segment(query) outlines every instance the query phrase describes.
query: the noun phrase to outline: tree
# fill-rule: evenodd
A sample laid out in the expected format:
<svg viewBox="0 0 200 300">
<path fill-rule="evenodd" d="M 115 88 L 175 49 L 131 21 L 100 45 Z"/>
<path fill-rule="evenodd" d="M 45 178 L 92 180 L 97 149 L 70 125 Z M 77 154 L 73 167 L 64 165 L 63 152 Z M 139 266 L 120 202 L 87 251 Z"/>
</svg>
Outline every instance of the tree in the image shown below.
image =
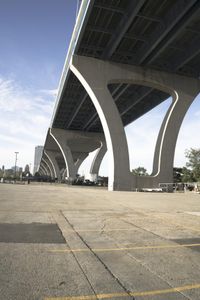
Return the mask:
<svg viewBox="0 0 200 300">
<path fill-rule="evenodd" d="M 150 175 L 148 174 L 146 169 L 143 167 L 140 167 L 133 169 L 132 172 L 134 175 L 141 176 L 146 176 Z"/>
<path fill-rule="evenodd" d="M 196 181 L 200 181 L 200 148 L 197 149 L 191 148 L 190 149 L 185 151 L 185 155 L 188 160 L 187 164 L 186 162 L 186 167 L 188 167 L 192 172 L 193 176 L 195 180 Z"/>
<path fill-rule="evenodd" d="M 183 168 L 175 167 L 173 169 L 173 182 L 175 183 L 182 182 L 183 170 Z"/>
<path fill-rule="evenodd" d="M 192 170 L 189 169 L 185 167 L 183 167 L 182 170 L 182 182 L 186 182 L 184 183 L 190 182 L 194 182 L 196 181 L 193 174 Z"/>
</svg>

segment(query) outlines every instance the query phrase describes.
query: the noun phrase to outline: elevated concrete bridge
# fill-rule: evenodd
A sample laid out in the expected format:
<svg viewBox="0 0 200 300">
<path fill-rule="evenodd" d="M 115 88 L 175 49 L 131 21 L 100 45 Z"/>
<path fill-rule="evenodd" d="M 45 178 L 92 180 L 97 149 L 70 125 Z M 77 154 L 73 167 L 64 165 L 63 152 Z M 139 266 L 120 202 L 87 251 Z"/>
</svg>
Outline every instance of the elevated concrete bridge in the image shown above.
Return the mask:
<svg viewBox="0 0 200 300">
<path fill-rule="evenodd" d="M 129 190 L 142 187 L 154 187 L 163 182 L 172 182 L 174 154 L 179 130 L 184 117 L 188 109 L 200 90 L 200 1 L 196 0 L 89 0 L 83 0 L 79 11 L 60 82 L 57 98 L 49 130 L 48 130 L 39 172 L 48 174 L 59 179 L 63 170 L 71 181 L 75 176 L 81 163 L 92 150 L 99 149 L 91 168 L 91 174 L 97 174 L 104 155 L 107 149 L 109 156 L 109 190 Z M 172 102 L 163 120 L 157 140 L 155 151 L 152 175 L 147 177 L 135 177 L 130 172 L 128 150 L 124 127 L 143 115 L 170 97 L 172 97 Z"/>
</svg>

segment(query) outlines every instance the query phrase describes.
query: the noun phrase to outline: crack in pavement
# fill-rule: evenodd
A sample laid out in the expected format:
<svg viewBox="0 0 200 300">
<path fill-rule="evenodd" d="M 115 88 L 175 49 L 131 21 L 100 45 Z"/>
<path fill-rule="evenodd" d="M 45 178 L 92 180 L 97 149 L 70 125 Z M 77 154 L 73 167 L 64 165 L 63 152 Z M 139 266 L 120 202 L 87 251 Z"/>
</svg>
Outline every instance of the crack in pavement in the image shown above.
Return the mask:
<svg viewBox="0 0 200 300">
<path fill-rule="evenodd" d="M 135 299 L 131 294 L 131 291 L 127 290 L 126 288 L 120 281 L 112 272 L 108 267 L 103 261 L 93 250 L 84 239 L 74 228 L 72 224 L 70 222 L 62 212 L 61 210 L 60 212 L 68 224 L 74 231 L 79 238 L 84 244 L 93 254 L 109 273 L 117 282 L 121 287 L 127 294 L 127 296 L 131 297 L 132 300 L 136 300 Z"/>
</svg>

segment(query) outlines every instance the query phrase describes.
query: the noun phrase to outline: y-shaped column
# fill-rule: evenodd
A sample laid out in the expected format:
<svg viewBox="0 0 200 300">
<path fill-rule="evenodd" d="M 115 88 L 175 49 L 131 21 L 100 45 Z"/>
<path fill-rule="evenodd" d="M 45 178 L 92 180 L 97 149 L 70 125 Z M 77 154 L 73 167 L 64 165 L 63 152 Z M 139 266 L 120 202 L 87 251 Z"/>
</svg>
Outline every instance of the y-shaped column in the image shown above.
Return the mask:
<svg viewBox="0 0 200 300">
<path fill-rule="evenodd" d="M 79 156 L 74 165 L 76 173 L 77 175 L 78 171 L 78 170 L 80 166 L 87 157 L 89 154 L 90 153 L 80 153 Z"/>
<path fill-rule="evenodd" d="M 85 159 L 88 156 L 89 152 L 93 151 L 98 148 L 101 144 L 101 142 L 104 138 L 102 133 L 88 132 L 77 131 L 67 130 L 55 128 L 50 128 L 50 134 L 56 142 L 63 156 L 65 162 L 66 168 L 66 172 L 64 172 L 62 176 L 67 176 L 68 180 L 71 181 L 76 178 L 77 173 L 79 168 L 81 164 Z"/>
<path fill-rule="evenodd" d="M 73 178 L 74 180 L 77 174 L 78 174 L 78 170 L 83 161 L 85 160 L 88 155 L 88 153 L 79 153 L 79 156 L 77 160 L 75 161 L 74 166 L 74 174 L 75 174 Z M 67 172 L 67 170 L 64 170 L 62 174 L 62 175 L 63 181 L 67 175 L 68 177 Z"/>
<path fill-rule="evenodd" d="M 47 156 L 52 165 L 53 171 L 54 169 L 55 179 L 56 177 L 59 183 L 61 181 L 60 170 L 58 164 L 56 160 L 56 152 L 48 150 L 44 150 L 44 152 Z"/>
<path fill-rule="evenodd" d="M 106 141 L 102 142 L 101 146 L 98 150 L 93 160 L 90 170 L 90 174 L 94 176 L 95 177 L 99 176 L 98 175 L 100 166 L 105 154 L 107 150 L 107 147 L 105 142 Z"/>
<path fill-rule="evenodd" d="M 74 167 L 74 163 L 71 151 L 69 147 L 67 145 L 64 131 L 60 130 L 57 130 L 53 128 L 50 129 L 50 134 L 56 142 L 63 156 L 65 162 L 67 174 L 67 178 L 68 176 L 69 180 L 73 180 L 76 176 L 76 171 Z"/>
<path fill-rule="evenodd" d="M 173 100 L 168 110 L 161 126 L 156 145 L 154 157 L 153 170 L 152 175 L 155 179 L 154 182 L 154 186 L 156 186 L 160 183 L 173 182 L 173 170 L 174 156 L 177 139 L 180 128 L 185 115 L 193 101 L 197 95 L 197 91 L 188 89 L 187 93 L 183 90 L 176 90 L 173 96 Z"/>
<path fill-rule="evenodd" d="M 83 85 L 90 97 L 96 109 L 102 124 L 106 140 L 109 156 L 110 167 L 109 172 L 109 190 L 120 190 L 127 189 L 131 190 L 134 187 L 148 187 L 157 186 L 159 182 L 167 182 L 172 181 L 173 164 L 176 141 L 181 124 L 186 112 L 194 99 L 200 90 L 200 84 L 198 79 L 162 72 L 146 68 L 112 63 L 86 57 L 74 56 L 70 68 L 71 70 Z M 173 96 L 173 102 L 168 111 L 161 127 L 157 142 L 154 159 L 153 176 L 143 177 L 138 177 L 132 176 L 132 183 L 130 177 L 128 151 L 127 144 L 122 122 L 115 104 L 107 88 L 108 83 L 117 83 L 138 84 L 152 87 L 165 92 Z"/>
<path fill-rule="evenodd" d="M 173 169 L 175 149 L 179 131 L 183 120 L 190 106 L 194 100 L 198 93 L 194 85 L 191 90 L 189 82 L 187 86 L 188 90 L 186 94 L 185 87 L 181 90 L 177 89 L 173 94 L 173 99 L 171 104 L 165 116 L 161 126 L 157 140 L 156 145 L 154 156 L 153 169 L 151 176 L 142 176 L 137 178 L 137 188 L 148 187 L 158 187 L 159 183 L 173 183 Z"/>
<path fill-rule="evenodd" d="M 99 64 L 97 60 L 89 59 L 85 59 L 85 57 L 81 57 L 75 56 L 70 67 L 71 70 L 83 85 L 90 97 L 99 115 L 105 136 L 108 150 L 110 166 L 109 171 L 109 183 L 108 190 L 131 190 L 131 179 L 129 167 L 129 159 L 127 142 L 122 121 L 117 108 L 107 87 L 109 79 L 107 75 L 108 68 Z"/>
</svg>

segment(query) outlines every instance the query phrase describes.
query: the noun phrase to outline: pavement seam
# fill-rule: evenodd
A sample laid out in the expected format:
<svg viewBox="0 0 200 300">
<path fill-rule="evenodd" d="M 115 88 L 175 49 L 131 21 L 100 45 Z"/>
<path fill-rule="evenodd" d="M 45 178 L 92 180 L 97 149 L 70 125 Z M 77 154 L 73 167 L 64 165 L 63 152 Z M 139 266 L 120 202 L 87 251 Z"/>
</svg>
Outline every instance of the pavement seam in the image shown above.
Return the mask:
<svg viewBox="0 0 200 300">
<path fill-rule="evenodd" d="M 159 275 L 150 268 L 146 265 L 148 264 L 142 263 L 142 261 L 136 258 L 136 257 L 129 253 L 126 254 L 129 256 L 129 257 L 137 262 L 152 274 L 154 275 L 168 285 L 169 287 L 174 288 L 172 285 L 161 276 Z M 186 296 L 183 292 L 179 291 L 177 292 L 179 293 L 187 299 L 192 300 L 190 297 Z"/>
<path fill-rule="evenodd" d="M 136 227 L 137 228 L 144 231 L 148 233 L 150 233 L 155 236 L 162 240 L 168 241 L 170 239 L 167 239 L 151 231 L 141 227 L 140 226 L 135 224 L 130 221 L 127 221 L 122 218 L 121 219 L 123 222 Z"/>
<path fill-rule="evenodd" d="M 119 246 L 119 247 L 115 248 L 91 248 L 95 253 L 98 252 L 107 252 L 120 251 L 139 250 L 164 249 L 183 248 L 189 248 L 200 247 L 200 243 L 196 244 L 177 244 L 177 243 L 173 241 L 176 245 L 171 245 L 167 244 L 163 245 L 147 246 L 142 246 L 126 247 L 120 248 L 119 244 L 116 245 Z M 48 250 L 51 252 L 65 253 L 76 252 L 90 252 L 90 249 L 88 248 L 74 248 L 72 249 L 64 249 Z"/>
<path fill-rule="evenodd" d="M 132 296 L 130 291 L 126 289 L 126 288 L 120 281 L 112 272 L 108 267 L 103 261 L 93 250 L 87 243 L 79 233 L 75 230 L 73 226 L 62 212 L 63 211 L 60 211 L 63 216 L 64 217 L 66 221 L 69 225 L 74 231 L 76 234 L 84 244 L 91 252 L 104 267 L 109 273 L 117 282 L 121 287 L 127 294 L 127 296 L 131 297 L 132 300 L 134 300 L 136 299 Z"/>
<path fill-rule="evenodd" d="M 76 256 L 74 252 L 72 251 L 70 251 L 71 254 L 74 258 L 79 267 L 87 281 L 90 287 L 93 292 L 95 297 L 97 298 L 95 299 L 98 299 L 95 291 L 89 279 L 83 269 Z M 63 236 L 66 242 L 67 246 L 70 249 L 68 250 L 72 250 L 69 244 L 64 235 Z M 62 213 L 62 211 L 57 212 L 59 213 L 60 217 L 61 217 L 63 218 L 63 216 L 66 222 L 65 216 Z M 57 224 L 58 226 L 61 232 L 62 232 L 61 227 L 60 229 L 58 222 Z"/>
<path fill-rule="evenodd" d="M 155 275 L 158 278 L 164 282 L 172 288 L 175 288 L 172 285 L 161 276 L 156 273 L 150 268 L 148 267 L 146 263 L 142 263 L 142 261 L 138 259 L 132 254 L 128 252 L 127 251 L 127 255 L 132 259 L 136 261 L 140 264 L 151 273 Z M 154 235 L 162 239 L 163 240 L 167 240 L 168 242 L 168 239 L 166 239 L 156 234 L 149 230 L 147 230 L 139 226 L 134 224 L 134 223 L 127 221 L 126 221 L 122 219 L 122 221 L 138 228 Z M 182 295 L 187 299 L 192 300 L 192 298 L 191 298 L 183 293 L 183 292 L 180 291 L 178 292 Z"/>
<path fill-rule="evenodd" d="M 191 227 L 187 227 L 179 223 L 176 223 L 170 219 L 170 222 L 179 227 L 182 227 L 184 229 L 189 229 L 195 232 L 200 232 L 200 230 L 199 230 L 195 228 L 190 226 Z M 162 221 L 162 223 L 166 224 L 167 221 L 169 221 L 169 218 L 168 220 L 164 220 L 161 216 L 158 216 L 156 212 L 152 212 L 149 214 L 153 215 L 154 218 Z M 145 212 L 141 212 L 145 215 L 144 216 L 148 218 L 149 216 L 150 215 Z M 138 212 L 140 213 L 139 211 L 135 210 L 132 209 L 132 212 L 138 214 Z M 166 216 L 166 214 L 170 214 L 167 212 L 165 212 L 161 214 L 165 214 L 163 215 Z M 182 212 L 180 213 L 184 215 L 185 213 L 186 212 Z M 126 208 L 127 210 L 127 207 L 122 205 L 121 206 Z"/>
</svg>

